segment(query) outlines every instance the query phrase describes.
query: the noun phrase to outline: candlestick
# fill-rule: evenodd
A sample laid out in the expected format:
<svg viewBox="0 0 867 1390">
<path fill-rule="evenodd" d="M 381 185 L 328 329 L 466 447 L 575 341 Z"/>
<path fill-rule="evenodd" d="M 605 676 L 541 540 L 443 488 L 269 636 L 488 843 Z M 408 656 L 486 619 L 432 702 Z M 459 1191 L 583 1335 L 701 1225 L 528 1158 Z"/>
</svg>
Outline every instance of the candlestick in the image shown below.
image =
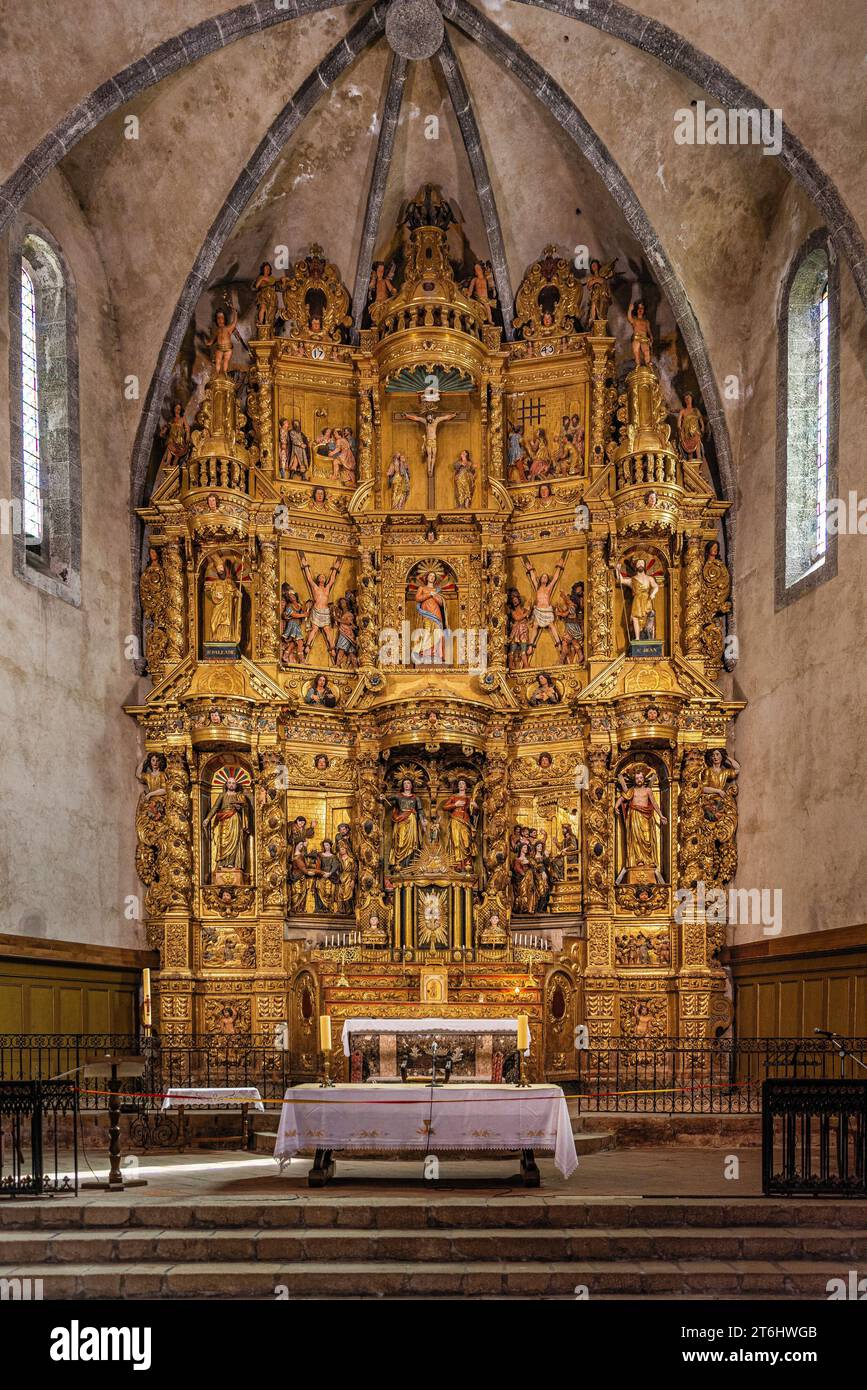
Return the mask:
<svg viewBox="0 0 867 1390">
<path fill-rule="evenodd" d="M 142 1006 L 141 1019 L 143 1028 L 148 1034 L 152 1027 L 152 1006 L 151 973 L 150 968 L 143 968 L 142 975 Z"/>
<path fill-rule="evenodd" d="M 525 1079 L 524 1062 L 524 1053 L 530 1049 L 530 1038 L 529 1017 L 525 1013 L 517 1016 L 518 1068 L 516 1086 L 524 1088 L 531 1084 Z"/>
<path fill-rule="evenodd" d="M 331 1019 L 329 1015 L 321 1015 L 319 1019 L 319 1036 L 320 1048 L 323 1058 L 323 1075 L 320 1084 L 321 1088 L 332 1087 L 334 1084 L 330 1077 L 330 1059 L 332 1042 Z"/>
</svg>

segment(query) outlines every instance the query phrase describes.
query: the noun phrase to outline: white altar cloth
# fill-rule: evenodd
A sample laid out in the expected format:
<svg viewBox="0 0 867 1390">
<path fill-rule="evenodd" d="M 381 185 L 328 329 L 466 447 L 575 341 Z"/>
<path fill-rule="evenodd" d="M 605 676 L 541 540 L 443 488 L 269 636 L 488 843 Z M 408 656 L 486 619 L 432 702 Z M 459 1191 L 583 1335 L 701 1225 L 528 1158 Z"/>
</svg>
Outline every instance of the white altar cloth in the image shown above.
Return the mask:
<svg viewBox="0 0 867 1390">
<path fill-rule="evenodd" d="M 249 1105 L 253 1110 L 265 1111 L 258 1088 L 252 1087 L 208 1087 L 188 1088 L 172 1087 L 167 1091 L 161 1107 L 164 1111 L 176 1108 L 200 1108 L 224 1106 L 230 1104 Z"/>
<path fill-rule="evenodd" d="M 511 1151 L 526 1149 L 553 1153 L 556 1166 L 566 1179 L 574 1172 L 578 1162 L 566 1100 L 561 1087 L 544 1083 L 525 1087 L 451 1083 L 441 1086 L 409 1085 L 341 1084 L 327 1089 L 311 1084 L 290 1088 L 285 1093 L 274 1156 L 280 1164 L 301 1152 L 317 1149 L 374 1151 L 415 1150 L 437 1153 L 468 1150 Z"/>
<path fill-rule="evenodd" d="M 359 1033 L 429 1033 L 456 1032 L 484 1034 L 517 1032 L 517 1018 L 466 1019 L 462 1018 L 379 1018 L 346 1019 L 342 1031 L 343 1055 L 350 1057 L 350 1036 Z"/>
</svg>

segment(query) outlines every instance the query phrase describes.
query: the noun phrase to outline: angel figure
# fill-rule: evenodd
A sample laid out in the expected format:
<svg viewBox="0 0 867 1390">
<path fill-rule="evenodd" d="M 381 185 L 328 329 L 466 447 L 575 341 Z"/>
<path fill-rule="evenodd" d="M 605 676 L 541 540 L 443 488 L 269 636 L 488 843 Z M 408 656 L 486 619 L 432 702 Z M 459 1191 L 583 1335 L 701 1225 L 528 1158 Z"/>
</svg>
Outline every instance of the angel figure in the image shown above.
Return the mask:
<svg viewBox="0 0 867 1390">
<path fill-rule="evenodd" d="M 383 261 L 376 261 L 373 266 L 369 283 L 368 296 L 371 303 L 380 304 L 393 296 L 396 292 L 393 277 L 395 269 L 394 261 L 390 264 L 387 270 Z"/>
<path fill-rule="evenodd" d="M 584 282 L 584 288 L 589 296 L 591 324 L 607 325 L 607 319 L 612 297 L 611 283 L 617 258 L 602 265 L 597 258 L 590 261 L 590 272 Z"/>
<path fill-rule="evenodd" d="M 534 651 L 542 631 L 548 631 L 557 650 L 558 655 L 562 655 L 562 643 L 556 628 L 553 603 L 556 590 L 565 565 L 568 551 L 564 550 L 553 573 L 542 572 L 538 576 L 528 556 L 522 557 L 527 574 L 535 594 L 535 602 L 529 628 L 530 654 Z"/>
</svg>

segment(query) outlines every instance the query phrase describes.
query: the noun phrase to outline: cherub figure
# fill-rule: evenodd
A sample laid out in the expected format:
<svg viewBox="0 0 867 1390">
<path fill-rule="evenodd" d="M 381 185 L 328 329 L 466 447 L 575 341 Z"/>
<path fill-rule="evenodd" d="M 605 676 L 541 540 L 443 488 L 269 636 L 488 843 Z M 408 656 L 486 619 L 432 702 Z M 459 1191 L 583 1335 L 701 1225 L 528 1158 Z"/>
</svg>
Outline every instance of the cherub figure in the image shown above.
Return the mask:
<svg viewBox="0 0 867 1390">
<path fill-rule="evenodd" d="M 376 261 L 373 266 L 369 284 L 368 296 L 371 303 L 380 304 L 394 295 L 396 291 L 393 279 L 395 268 L 394 261 L 390 264 L 387 270 L 383 261 Z"/>
<path fill-rule="evenodd" d="M 205 340 L 206 346 L 213 349 L 213 362 L 215 375 L 224 375 L 228 372 L 232 356 L 232 338 L 238 323 L 238 315 L 235 306 L 231 305 L 229 320 L 227 322 L 225 310 L 221 309 L 217 310 L 215 317 L 215 325 L 211 336 Z M 230 303 L 227 296 L 226 302 Z"/>
<path fill-rule="evenodd" d="M 653 342 L 652 329 L 646 313 L 646 306 L 644 300 L 639 300 L 634 305 L 630 304 L 626 315 L 632 328 L 633 334 L 631 348 L 636 367 L 643 364 L 650 367 Z"/>
</svg>

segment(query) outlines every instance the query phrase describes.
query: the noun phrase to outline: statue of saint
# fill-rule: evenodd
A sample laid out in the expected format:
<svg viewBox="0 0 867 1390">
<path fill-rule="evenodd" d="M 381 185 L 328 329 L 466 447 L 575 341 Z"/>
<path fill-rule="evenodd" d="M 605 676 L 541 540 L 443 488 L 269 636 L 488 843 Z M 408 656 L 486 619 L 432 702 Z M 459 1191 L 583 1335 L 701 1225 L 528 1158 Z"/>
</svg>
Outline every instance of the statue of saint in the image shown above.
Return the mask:
<svg viewBox="0 0 867 1390">
<path fill-rule="evenodd" d="M 407 586 L 409 595 L 414 602 L 424 635 L 424 645 L 420 651 L 413 650 L 413 659 L 421 663 L 445 663 L 445 634 L 448 629 L 446 602 L 447 597 L 455 597 L 457 586 L 433 569 L 423 573 L 419 578 L 410 578 Z"/>
<path fill-rule="evenodd" d="M 165 798 L 167 789 L 166 770 L 166 759 L 164 755 L 153 752 L 147 755 L 136 775 L 145 788 L 143 795 L 145 803 L 156 798 Z"/>
<path fill-rule="evenodd" d="M 426 820 L 421 799 L 416 795 L 412 778 L 404 776 L 399 792 L 385 796 L 381 799 L 391 808 L 392 838 L 390 863 L 392 868 L 399 869 L 409 864 L 420 851 L 422 843 L 422 832 L 426 826 Z"/>
<path fill-rule="evenodd" d="M 631 590 L 631 602 L 629 619 L 634 641 L 645 640 L 655 635 L 655 618 L 654 601 L 660 587 L 655 577 L 646 572 L 646 561 L 639 557 L 635 562 L 635 573 L 631 576 L 625 575 L 618 564 L 616 568 L 617 577 L 620 583 Z"/>
<path fill-rule="evenodd" d="M 300 552 L 299 557 L 302 571 L 311 595 L 312 605 L 309 617 L 311 626 L 304 650 L 304 661 L 308 659 L 317 632 L 322 632 L 332 661 L 336 660 L 336 628 L 331 611 L 331 595 L 342 564 L 342 558 L 338 557 L 333 561 L 329 574 L 319 573 L 314 576 L 304 553 Z"/>
<path fill-rule="evenodd" d="M 625 831 L 625 865 L 618 878 L 619 883 L 625 876 L 628 882 L 664 882 L 661 871 L 660 826 L 667 824 L 667 819 L 663 816 L 644 770 L 637 768 L 634 774 L 633 787 L 629 786 L 623 772 L 618 777 L 621 792 L 614 809 L 622 814 Z"/>
<path fill-rule="evenodd" d="M 448 834 L 447 839 L 449 855 L 455 867 L 460 870 L 472 869 L 475 850 L 474 824 L 481 788 L 481 782 L 477 783 L 471 794 L 467 778 L 459 777 L 457 783 L 456 791 L 442 801 L 442 809 L 448 816 Z"/>
<path fill-rule="evenodd" d="M 454 464 L 454 481 L 455 503 L 458 508 L 467 509 L 471 507 L 475 488 L 476 470 L 469 451 L 463 448 Z"/>
<path fill-rule="evenodd" d="M 204 588 L 204 640 L 206 644 L 238 646 L 241 638 L 242 592 L 234 573 L 232 561 L 217 553 L 212 558 L 206 570 Z"/>
<path fill-rule="evenodd" d="M 190 450 L 191 434 L 180 402 L 174 401 L 171 420 L 162 422 L 159 429 L 160 437 L 166 440 L 166 447 L 158 469 L 160 474 L 168 467 L 180 463 Z"/>
<path fill-rule="evenodd" d="M 590 272 L 584 282 L 584 288 L 589 296 L 591 324 L 599 323 L 606 324 L 612 296 L 611 283 L 614 273 L 615 259 L 602 265 L 597 258 L 590 261 Z"/>
<path fill-rule="evenodd" d="M 535 593 L 535 602 L 529 628 L 530 656 L 534 650 L 543 631 L 548 631 L 559 655 L 562 647 L 561 639 L 557 631 L 553 603 L 555 593 L 564 568 L 568 552 L 564 550 L 552 575 L 545 572 L 537 575 L 529 557 L 522 557 L 527 574 Z"/>
<path fill-rule="evenodd" d="M 204 831 L 209 835 L 210 847 L 209 861 L 211 878 L 216 881 L 220 875 L 229 874 L 239 879 L 243 878 L 246 865 L 246 841 L 250 823 L 251 807 L 248 795 L 236 777 L 230 774 L 225 779 L 203 823 Z"/>
<path fill-rule="evenodd" d="M 410 494 L 411 478 L 409 467 L 405 455 L 395 451 L 386 477 L 390 487 L 392 510 L 402 511 L 405 507 Z"/>
<path fill-rule="evenodd" d="M 265 262 L 260 265 L 259 274 L 252 284 L 256 294 L 256 330 L 258 338 L 268 338 L 274 336 L 275 322 L 278 310 L 278 282 L 274 276 L 271 263 Z"/>
<path fill-rule="evenodd" d="M 685 391 L 683 408 L 678 412 L 677 423 L 679 441 L 684 454 L 687 458 L 704 459 L 703 437 L 705 430 L 705 422 L 701 411 L 694 406 L 692 393 Z"/>
</svg>

